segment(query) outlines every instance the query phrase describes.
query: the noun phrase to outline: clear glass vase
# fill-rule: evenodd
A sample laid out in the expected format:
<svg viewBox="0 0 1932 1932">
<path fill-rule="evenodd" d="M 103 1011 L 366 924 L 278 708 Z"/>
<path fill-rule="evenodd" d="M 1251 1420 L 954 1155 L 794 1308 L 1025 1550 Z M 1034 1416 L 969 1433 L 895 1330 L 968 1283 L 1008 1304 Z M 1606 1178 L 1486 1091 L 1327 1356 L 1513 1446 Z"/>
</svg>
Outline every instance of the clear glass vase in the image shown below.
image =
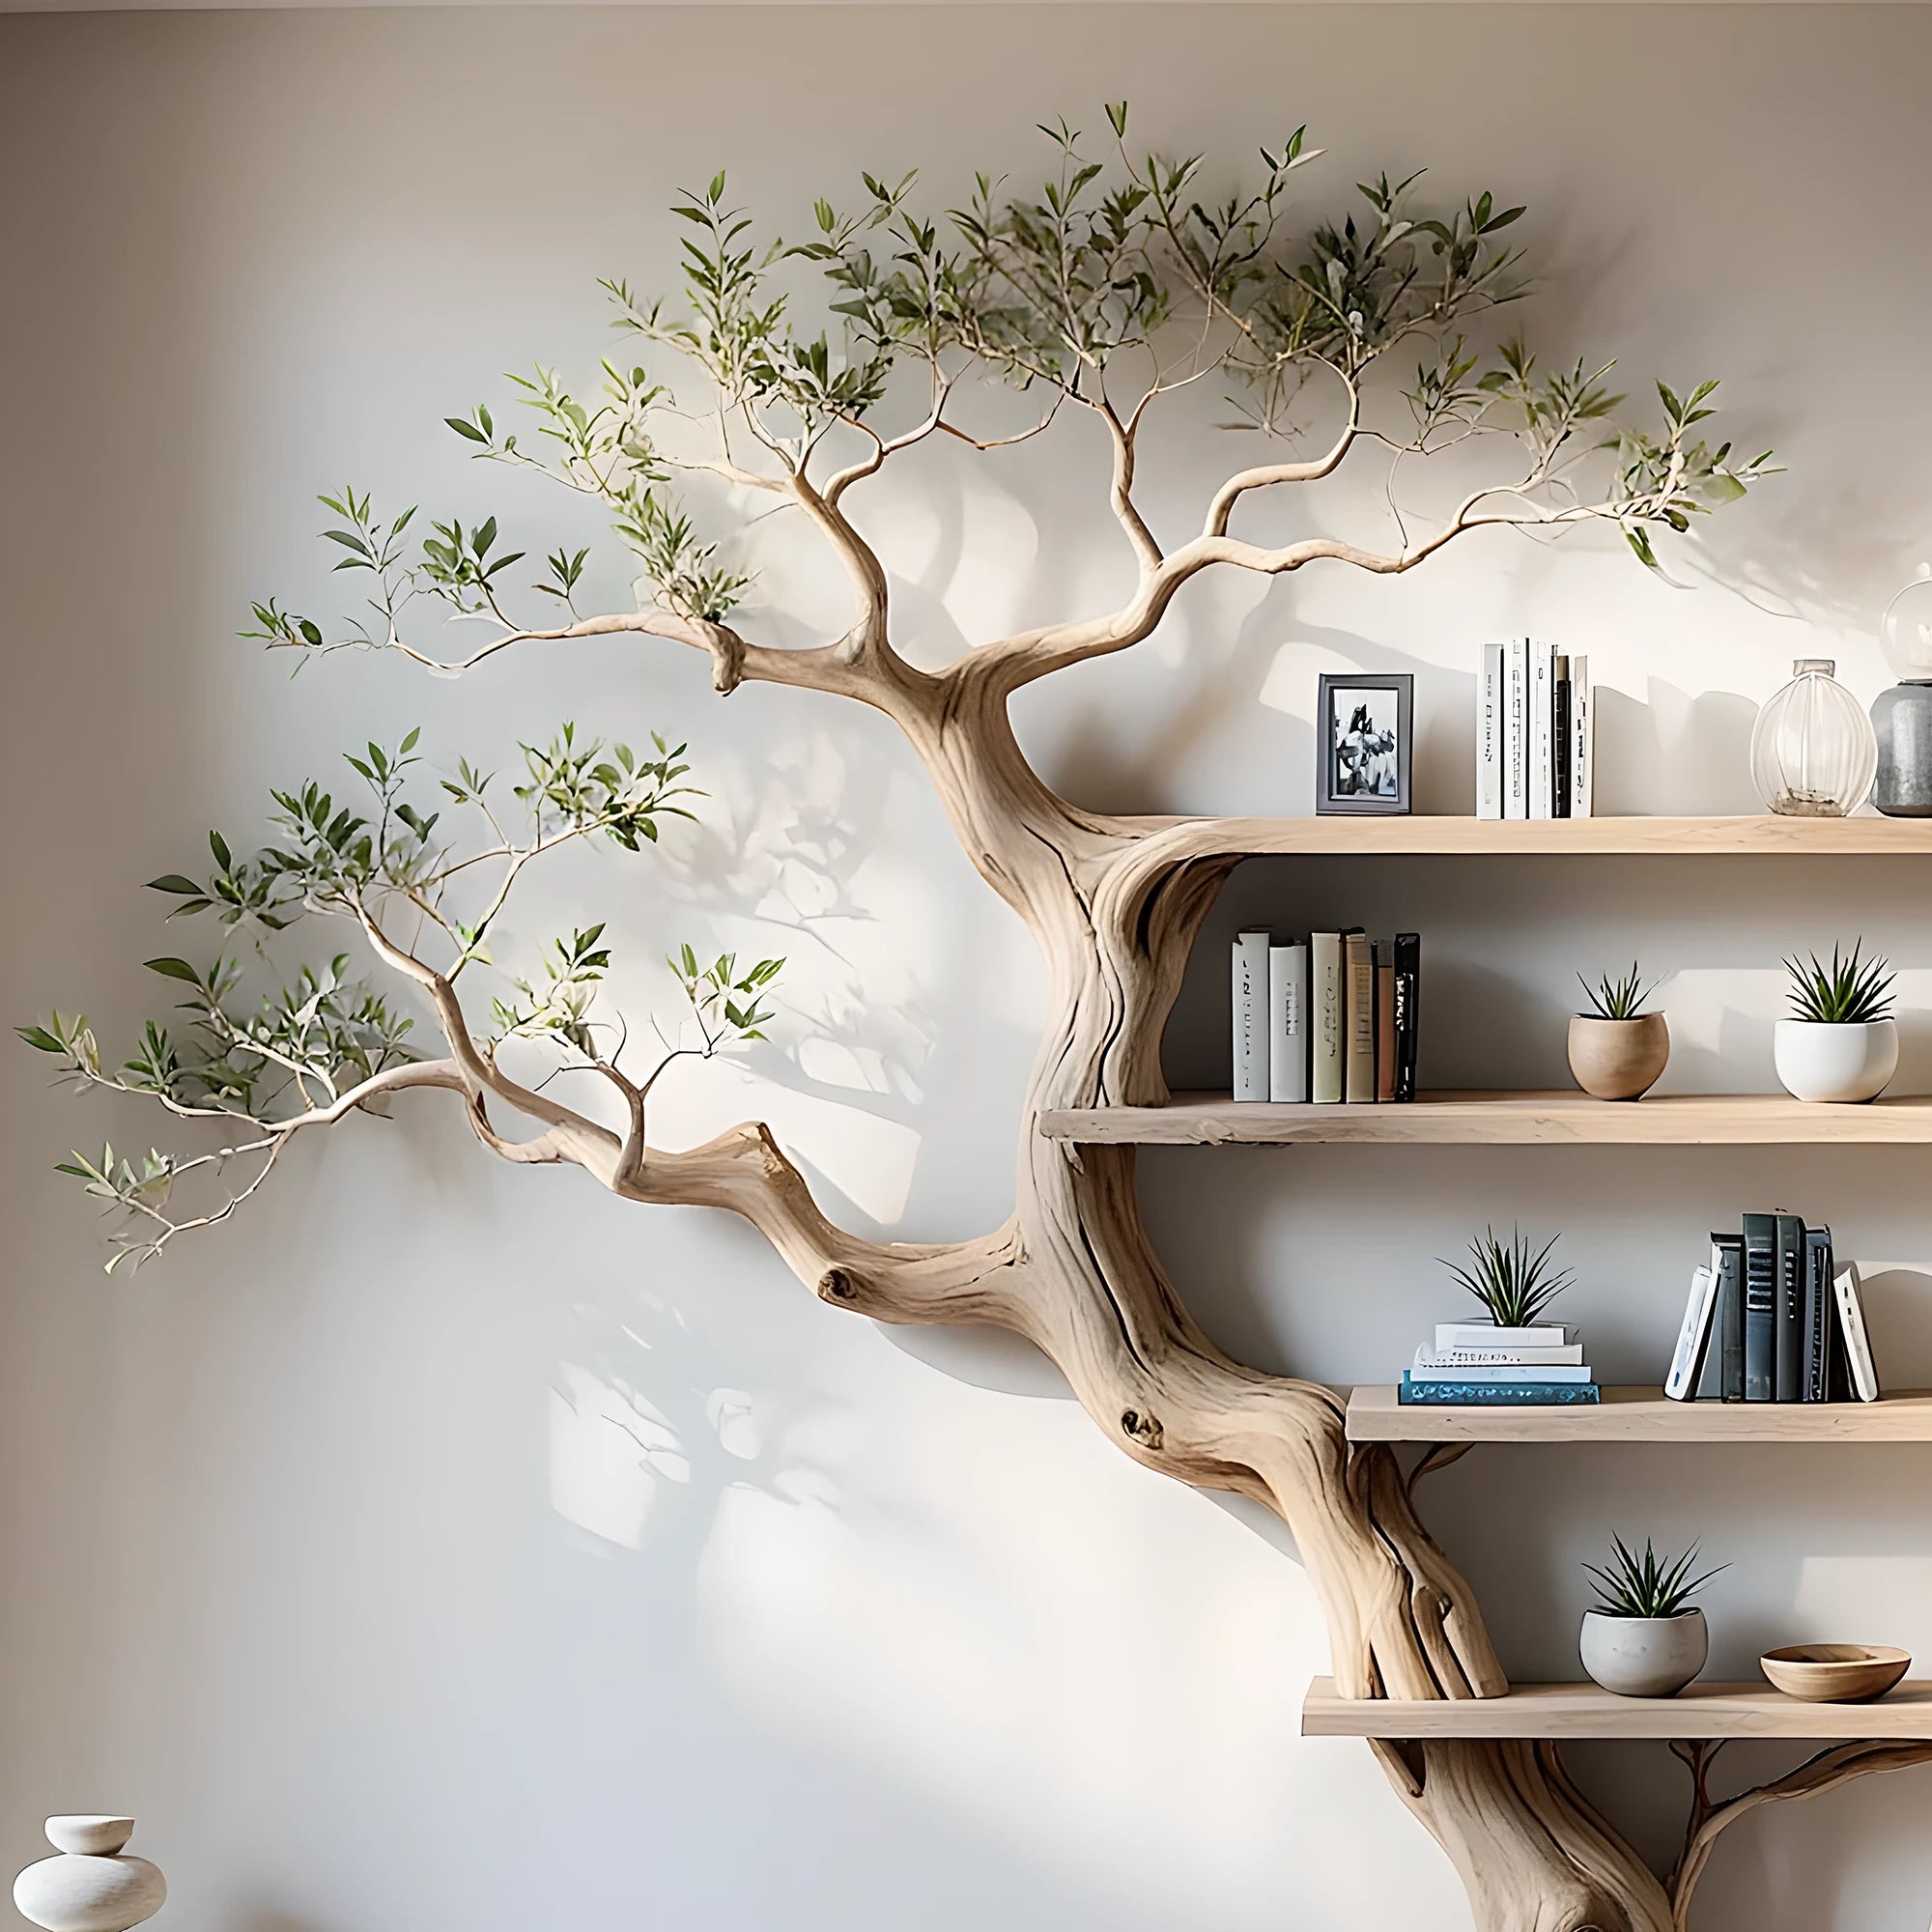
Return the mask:
<svg viewBox="0 0 1932 1932">
<path fill-rule="evenodd" d="M 1787 815 L 1837 817 L 1848 814 L 1863 802 L 1872 784 L 1879 755 L 1873 726 L 1862 706 L 1834 677 L 1833 660 L 1797 660 L 1792 680 L 1765 702 L 1756 720 L 1751 742 L 1752 781 L 1771 811 Z"/>
</svg>

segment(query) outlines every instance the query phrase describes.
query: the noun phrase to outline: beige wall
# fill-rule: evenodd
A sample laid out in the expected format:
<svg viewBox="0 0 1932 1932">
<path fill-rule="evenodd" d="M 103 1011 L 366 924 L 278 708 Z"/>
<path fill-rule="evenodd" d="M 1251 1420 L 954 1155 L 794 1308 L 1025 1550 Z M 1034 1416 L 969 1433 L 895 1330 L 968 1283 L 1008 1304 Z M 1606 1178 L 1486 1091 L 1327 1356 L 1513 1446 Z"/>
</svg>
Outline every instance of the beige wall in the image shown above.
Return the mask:
<svg viewBox="0 0 1932 1932">
<path fill-rule="evenodd" d="M 232 638 L 250 596 L 326 597 L 311 493 L 348 479 L 437 514 L 498 505 L 535 553 L 574 530 L 567 505 L 475 469 L 440 424 L 535 356 L 582 370 L 607 343 L 593 276 L 665 277 L 669 190 L 729 164 L 735 193 L 796 217 L 814 191 L 920 163 L 943 197 L 973 168 L 1033 165 L 1036 120 L 1131 96 L 1141 134 L 1236 159 L 1305 120 L 1332 155 L 1308 181 L 1331 204 L 1375 165 L 1520 197 L 1550 285 L 1532 320 L 1555 355 L 1621 354 L 1630 385 L 1720 372 L 1742 434 L 1792 465 L 1665 587 L 1605 542 L 1470 544 L 1410 579 L 1204 586 L 1147 647 L 1027 696 L 1021 729 L 1046 773 L 1078 799 L 1125 810 L 1303 810 L 1314 674 L 1350 664 L 1416 671 L 1423 809 L 1465 808 L 1470 670 L 1485 635 L 1530 627 L 1587 651 L 1605 683 L 1603 801 L 1620 810 L 1747 809 L 1747 721 L 1798 652 L 1830 651 L 1863 698 L 1893 675 L 1870 639 L 1879 604 L 1927 550 L 1923 88 L 1932 24 L 1915 9 L 1140 8 L 278 14 L 0 19 L 0 364 L 8 1018 L 81 1005 L 120 1037 L 155 997 L 136 961 L 173 945 L 139 881 L 194 861 L 207 824 L 252 833 L 265 788 L 420 721 L 430 749 L 499 762 L 553 720 L 691 736 L 712 796 L 703 828 L 657 864 L 592 863 L 535 895 L 515 934 L 533 946 L 572 905 L 609 913 L 632 999 L 660 1000 L 667 940 L 787 952 L 794 1006 L 772 1051 L 670 1094 L 666 1132 L 764 1111 L 848 1219 L 913 1237 L 987 1226 L 1009 1203 L 1012 1119 L 1043 996 L 1023 939 L 959 858 L 916 769 L 882 723 L 757 688 L 720 708 L 694 662 L 613 644 L 523 658 L 455 686 L 359 656 L 287 673 Z M 521 1932 L 589 1923 L 687 1928 L 1457 1927 L 1456 1882 L 1357 1746 L 1295 1740 L 1295 1703 L 1325 1644 L 1304 1575 L 1270 1524 L 1147 1476 L 1109 1450 L 1037 1365 L 969 1336 L 892 1335 L 823 1312 L 736 1226 L 612 1204 L 577 1176 L 493 1168 L 427 1103 L 309 1149 L 246 1218 L 129 1283 L 103 1283 L 81 1204 L 44 1171 L 74 1139 L 146 1137 L 152 1122 L 44 1092 L 25 1054 L 7 1055 L 0 1851 L 23 1862 L 43 1809 L 129 1805 L 188 1922 L 224 1932 Z M 1179 1282 L 1228 1347 L 1324 1378 L 1386 1379 L 1447 1300 L 1434 1262 L 1484 1217 L 1567 1232 L 1579 1319 L 1611 1378 L 1655 1377 L 1703 1229 L 1778 1201 L 1831 1222 L 1877 1274 L 1871 1315 L 1894 1379 L 1932 1381 L 1921 1171 L 1910 1152 L 1606 1153 L 1339 1151 L 1152 1155 L 1144 1193 Z M 1220 1076 L 1219 938 L 1235 921 L 1416 923 L 1430 939 L 1432 1079 L 1556 1081 L 1571 972 L 1641 953 L 1670 983 L 1679 1086 L 1765 1087 L 1778 952 L 1861 931 L 1907 965 L 1909 1080 L 1932 1082 L 1932 921 L 1916 869 L 1512 866 L 1247 868 L 1231 889 L 1172 1042 L 1177 1078 Z M 1579 1568 L 1611 1530 L 1707 1540 L 1718 1668 L 1736 1675 L 1769 1638 L 1851 1636 L 1932 1647 L 1926 1450 L 1485 1451 L 1435 1482 L 1428 1505 L 1520 1675 L 1572 1672 Z M 1077 425 L 1050 445 L 854 498 L 894 566 L 908 645 L 923 654 L 1119 595 L 1127 566 L 1094 497 L 1098 450 Z M 1922 1932 L 1932 1892 L 1921 1771 L 1743 1827 L 1717 1857 L 1699 1925 Z M 1225 464 L 1206 400 L 1155 435 L 1146 497 L 1158 526 L 1180 528 Z M 1662 1855 L 1678 1825 L 1678 1771 L 1653 1747 L 1584 1754 L 1590 1783 Z M 1367 482 L 1257 514 L 1258 529 L 1378 528 Z M 814 557 L 764 537 L 773 599 L 805 619 L 835 600 Z"/>
</svg>

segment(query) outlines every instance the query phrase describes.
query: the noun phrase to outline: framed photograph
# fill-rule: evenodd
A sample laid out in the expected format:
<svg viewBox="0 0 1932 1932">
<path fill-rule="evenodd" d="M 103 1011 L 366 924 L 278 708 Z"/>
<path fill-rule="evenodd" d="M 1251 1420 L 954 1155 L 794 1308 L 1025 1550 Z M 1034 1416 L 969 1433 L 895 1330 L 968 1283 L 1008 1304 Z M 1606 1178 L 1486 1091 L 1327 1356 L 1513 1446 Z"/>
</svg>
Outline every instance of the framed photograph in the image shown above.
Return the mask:
<svg viewBox="0 0 1932 1932">
<path fill-rule="evenodd" d="M 1316 720 L 1317 773 L 1316 810 L 1319 814 L 1410 812 L 1413 676 L 1409 674 L 1321 674 Z"/>
</svg>

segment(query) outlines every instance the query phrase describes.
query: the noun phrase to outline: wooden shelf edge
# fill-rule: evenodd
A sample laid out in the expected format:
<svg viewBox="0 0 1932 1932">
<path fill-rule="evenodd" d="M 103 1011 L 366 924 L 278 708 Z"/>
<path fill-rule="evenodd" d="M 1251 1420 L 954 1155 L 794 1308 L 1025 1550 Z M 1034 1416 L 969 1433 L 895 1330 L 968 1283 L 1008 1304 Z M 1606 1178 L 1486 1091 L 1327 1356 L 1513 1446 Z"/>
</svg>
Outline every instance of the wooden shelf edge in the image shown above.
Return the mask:
<svg viewBox="0 0 1932 1932">
<path fill-rule="evenodd" d="M 1599 1101 L 1575 1091 L 1446 1091 L 1422 1094 L 1413 1104 L 1303 1104 L 1236 1101 L 1221 1094 L 1179 1094 L 1164 1104 L 1042 1110 L 1037 1127 L 1047 1138 L 1093 1144 L 1140 1145 L 1563 1145 L 1581 1146 L 1932 1145 L 1932 1095 L 1902 1095 L 1856 1106 L 1801 1102 L 1783 1094 L 1667 1095 L 1628 1102 Z"/>
<path fill-rule="evenodd" d="M 1304 1737 L 1419 1739 L 1675 1739 L 1932 1740 L 1932 1679 L 1907 1679 L 1880 1700 L 1856 1704 L 1821 1704 L 1793 1699 L 1762 1683 L 1695 1683 L 1671 1698 L 1631 1698 L 1614 1695 L 1588 1682 L 1515 1685 L 1504 1697 L 1463 1700 L 1364 1700 L 1340 1697 L 1329 1677 L 1316 1677 L 1303 1702 L 1301 1731 Z"/>
<path fill-rule="evenodd" d="M 1359 1385 L 1348 1394 L 1347 1435 L 1351 1441 L 1408 1442 L 1932 1443 L 1932 1390 L 1898 1391 L 1871 1404 L 1735 1404 L 1669 1401 L 1658 1385 L 1605 1385 L 1599 1404 L 1541 1406 L 1401 1406 L 1394 1385 Z"/>
</svg>

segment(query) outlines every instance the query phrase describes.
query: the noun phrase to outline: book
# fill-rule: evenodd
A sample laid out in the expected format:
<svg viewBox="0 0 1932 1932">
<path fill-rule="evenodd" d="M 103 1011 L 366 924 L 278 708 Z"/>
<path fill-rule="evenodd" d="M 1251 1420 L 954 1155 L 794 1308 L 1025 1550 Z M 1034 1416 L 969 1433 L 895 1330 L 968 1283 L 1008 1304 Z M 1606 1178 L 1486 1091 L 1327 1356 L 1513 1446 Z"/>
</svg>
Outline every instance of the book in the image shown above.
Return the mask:
<svg viewBox="0 0 1932 1932">
<path fill-rule="evenodd" d="M 1396 1035 L 1395 1101 L 1414 1102 L 1417 1093 L 1417 1062 L 1419 1046 L 1419 1008 L 1420 934 L 1397 932 L 1394 942 L 1394 1019 Z"/>
<path fill-rule="evenodd" d="M 1311 1045 L 1309 1098 L 1315 1102 L 1339 1102 L 1343 1096 L 1343 1038 L 1342 934 L 1319 931 L 1310 935 L 1311 986 L 1310 1001 Z"/>
<path fill-rule="evenodd" d="M 1291 943 L 1269 947 L 1267 1014 L 1267 1098 L 1272 1102 L 1304 1103 L 1308 1098 L 1309 1042 L 1309 947 L 1304 943 Z"/>
<path fill-rule="evenodd" d="M 1527 1382 L 1511 1384 L 1416 1381 L 1406 1372 L 1397 1393 L 1400 1406 L 1515 1406 L 1596 1404 L 1600 1398 L 1596 1382 Z"/>
<path fill-rule="evenodd" d="M 1376 995 L 1373 952 L 1366 933 L 1357 927 L 1343 934 L 1346 1009 L 1344 1098 L 1350 1102 L 1373 1102 L 1376 1098 L 1375 1016 Z"/>
<path fill-rule="evenodd" d="M 1553 763 L 1552 816 L 1566 819 L 1572 815 L 1572 773 L 1573 737 L 1571 719 L 1573 693 L 1570 656 L 1560 653 L 1555 656 L 1552 683 L 1552 757 Z"/>
<path fill-rule="evenodd" d="M 1776 1349 L 1777 1293 L 1776 1215 L 1748 1212 L 1743 1216 L 1744 1268 L 1744 1335 L 1743 1396 L 1747 1402 L 1770 1402 L 1776 1399 Z"/>
<path fill-rule="evenodd" d="M 1801 1400 L 1807 1402 L 1825 1402 L 1831 1400 L 1833 1379 L 1833 1275 L 1832 1238 L 1828 1229 L 1806 1229 L 1804 1238 L 1804 1376 Z"/>
<path fill-rule="evenodd" d="M 1804 1226 L 1801 1218 L 1781 1212 L 1776 1216 L 1775 1238 L 1776 1288 L 1775 1333 L 1775 1399 L 1779 1402 L 1801 1401 L 1804 1385 Z"/>
<path fill-rule="evenodd" d="M 1587 654 L 1572 654 L 1570 712 L 1571 745 L 1570 771 L 1571 788 L 1570 816 L 1588 817 L 1593 815 L 1591 769 L 1592 757 L 1592 701 L 1587 673 Z"/>
<path fill-rule="evenodd" d="M 1527 801 L 1527 818 L 1548 819 L 1553 815 L 1553 701 L 1552 679 L 1554 657 L 1552 645 L 1540 640 L 1528 641 L 1527 725 L 1525 752 Z"/>
<path fill-rule="evenodd" d="M 1593 1380 L 1593 1372 L 1585 1365 L 1520 1365 L 1416 1367 L 1407 1372 L 1409 1378 L 1419 1383 L 1443 1381 L 1500 1386 L 1530 1383 L 1574 1384 Z"/>
<path fill-rule="evenodd" d="M 1496 1349 L 1520 1347 L 1539 1348 L 1570 1345 L 1576 1340 L 1574 1330 L 1567 1325 L 1547 1323 L 1499 1327 L 1486 1321 L 1472 1321 L 1461 1322 L 1438 1322 L 1435 1330 L 1435 1347 L 1438 1353 L 1461 1349 Z"/>
<path fill-rule="evenodd" d="M 1834 1278 L 1834 1293 L 1839 1327 L 1852 1390 L 1861 1402 L 1878 1401 L 1881 1390 L 1862 1313 L 1860 1276 L 1856 1264 L 1848 1262 Z"/>
<path fill-rule="evenodd" d="M 1710 1266 L 1700 1266 L 1694 1271 L 1677 1344 L 1663 1386 L 1665 1397 L 1682 1402 L 1692 1397 L 1712 1330 L 1712 1321 L 1719 1277 Z"/>
<path fill-rule="evenodd" d="M 1418 1369 L 1434 1367 L 1564 1366 L 1579 1366 L 1584 1358 L 1580 1342 L 1544 1347 L 1456 1348 L 1446 1350 L 1424 1347 L 1417 1350 L 1413 1366 Z"/>
<path fill-rule="evenodd" d="M 1725 1233 L 1711 1235 L 1711 1269 L 1718 1278 L 1717 1299 L 1714 1307 L 1712 1346 L 1707 1350 L 1697 1388 L 1698 1399 L 1733 1402 L 1744 1400 L 1744 1314 L 1743 1247 L 1741 1235 Z"/>
<path fill-rule="evenodd" d="M 1505 643 L 1498 641 L 1485 643 L 1478 685 L 1476 816 L 1485 819 L 1499 819 L 1504 815 L 1503 722 Z"/>
<path fill-rule="evenodd" d="M 1504 658 L 1503 744 L 1503 817 L 1520 820 L 1529 816 L 1525 754 L 1527 720 L 1528 639 L 1513 638 L 1506 646 Z"/>
<path fill-rule="evenodd" d="M 1267 1021 L 1266 1010 L 1270 935 L 1265 929 L 1250 928 L 1238 932 L 1233 946 L 1233 1097 L 1236 1100 L 1266 1100 L 1268 1094 Z"/>
<path fill-rule="evenodd" d="M 1393 1102 L 1396 1097 L 1397 1040 L 1395 1019 L 1395 973 L 1392 942 L 1385 940 L 1376 943 L 1374 950 L 1376 1003 L 1375 1010 L 1376 1097 L 1378 1102 Z"/>
</svg>

